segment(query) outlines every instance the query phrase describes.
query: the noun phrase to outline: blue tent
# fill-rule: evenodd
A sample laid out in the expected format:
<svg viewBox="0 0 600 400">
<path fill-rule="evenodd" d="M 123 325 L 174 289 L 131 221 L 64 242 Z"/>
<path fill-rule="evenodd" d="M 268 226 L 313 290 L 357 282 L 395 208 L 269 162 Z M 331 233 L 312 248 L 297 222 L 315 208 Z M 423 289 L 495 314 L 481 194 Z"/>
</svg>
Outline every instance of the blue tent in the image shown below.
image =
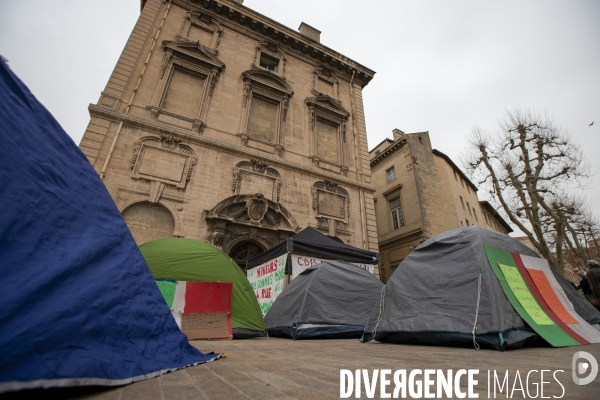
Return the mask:
<svg viewBox="0 0 600 400">
<path fill-rule="evenodd" d="M 172 370 L 215 359 L 218 355 L 204 355 L 190 345 L 175 323 L 125 223 L 103 184 L 89 162 L 52 116 L 35 98 L 4 62 L 0 61 L 0 347 L 0 393 L 28 388 L 98 385 L 120 385 L 159 375 Z"/>
</svg>

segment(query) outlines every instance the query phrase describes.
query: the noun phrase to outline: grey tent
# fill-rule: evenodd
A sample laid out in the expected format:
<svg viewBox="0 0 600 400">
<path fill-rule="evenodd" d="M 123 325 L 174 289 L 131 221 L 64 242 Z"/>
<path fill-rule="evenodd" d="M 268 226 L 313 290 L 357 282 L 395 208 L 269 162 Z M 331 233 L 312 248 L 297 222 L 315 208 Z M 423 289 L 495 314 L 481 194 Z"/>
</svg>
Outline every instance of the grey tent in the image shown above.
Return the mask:
<svg viewBox="0 0 600 400">
<path fill-rule="evenodd" d="M 379 298 L 383 283 L 367 271 L 352 264 L 339 261 L 327 261 L 305 270 L 287 286 L 275 301 L 265 317 L 265 324 L 270 335 L 288 337 L 296 339 L 307 338 L 360 338 L 374 306 Z"/>
<path fill-rule="evenodd" d="M 515 348 L 541 339 L 520 317 L 509 302 L 490 266 L 484 250 L 484 244 L 507 251 L 538 258 L 535 252 L 509 236 L 475 226 L 445 232 L 426 241 L 418 247 L 402 262 L 384 287 L 384 292 L 373 311 L 361 340 L 365 342 L 372 340 L 389 343 L 440 345 L 473 345 L 473 331 L 478 295 L 478 278 L 482 273 L 481 294 L 478 316 L 476 340 L 480 344 L 498 349 Z M 590 324 L 600 323 L 600 315 L 558 272 L 552 271 L 579 315 Z"/>
</svg>

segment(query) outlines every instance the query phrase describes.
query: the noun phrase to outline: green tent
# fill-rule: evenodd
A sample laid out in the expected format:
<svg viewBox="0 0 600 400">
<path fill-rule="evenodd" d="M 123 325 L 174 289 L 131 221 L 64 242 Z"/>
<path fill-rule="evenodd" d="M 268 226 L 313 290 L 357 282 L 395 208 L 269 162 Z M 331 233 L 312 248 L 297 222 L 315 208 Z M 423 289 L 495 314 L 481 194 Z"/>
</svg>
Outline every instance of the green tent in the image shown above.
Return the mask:
<svg viewBox="0 0 600 400">
<path fill-rule="evenodd" d="M 265 330 L 265 326 L 261 311 L 253 290 L 244 273 L 232 259 L 220 250 L 202 241 L 184 238 L 168 238 L 153 241 L 143 244 L 139 248 L 149 267 L 151 272 L 155 279 L 165 279 L 183 281 L 221 282 L 233 282 L 231 317 L 232 329 L 234 338 L 244 338 L 262 336 Z"/>
</svg>

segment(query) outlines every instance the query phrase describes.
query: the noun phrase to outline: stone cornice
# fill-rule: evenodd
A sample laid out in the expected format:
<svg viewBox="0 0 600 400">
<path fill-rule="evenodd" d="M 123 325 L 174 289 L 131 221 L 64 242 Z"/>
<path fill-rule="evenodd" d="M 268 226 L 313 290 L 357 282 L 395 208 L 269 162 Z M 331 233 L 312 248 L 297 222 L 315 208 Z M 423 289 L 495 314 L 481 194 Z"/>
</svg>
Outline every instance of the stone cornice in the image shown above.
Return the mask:
<svg viewBox="0 0 600 400">
<path fill-rule="evenodd" d="M 266 161 L 271 165 L 300 171 L 313 176 L 317 179 L 330 179 L 336 181 L 339 185 L 351 188 L 364 190 L 372 194 L 375 192 L 375 187 L 371 185 L 351 180 L 339 175 L 327 172 L 317 168 L 285 160 L 279 157 L 246 147 L 235 145 L 204 137 L 190 131 L 166 124 L 151 120 L 122 113 L 106 107 L 98 105 L 90 104 L 89 107 L 90 116 L 103 118 L 117 122 L 123 121 L 125 125 L 138 127 L 154 133 L 166 133 L 175 135 L 189 143 L 197 144 L 224 152 L 237 155 L 248 159 L 253 158 L 258 158 Z"/>
<path fill-rule="evenodd" d="M 376 157 L 370 161 L 371 168 L 373 168 L 375 164 L 379 163 L 381 161 L 395 150 L 399 148 L 403 144 L 407 143 L 406 138 L 405 140 L 404 138 L 399 140 L 394 143 L 389 147 L 385 149 Z"/>
<path fill-rule="evenodd" d="M 481 207 L 485 208 L 507 231 L 507 233 L 512 233 L 513 229 L 511 227 L 502 217 L 491 204 L 487 201 L 479 201 Z"/>
<path fill-rule="evenodd" d="M 233 1 L 203 0 L 172 0 L 172 3 L 189 10 L 204 8 L 210 13 L 221 18 L 219 22 L 231 28 L 237 27 L 249 31 L 253 31 L 261 37 L 277 43 L 282 46 L 291 54 L 312 59 L 319 65 L 326 66 L 349 76 L 354 72 L 354 79 L 364 88 L 374 76 L 374 71 L 339 53 L 328 47 L 305 36 L 269 18 Z"/>
</svg>

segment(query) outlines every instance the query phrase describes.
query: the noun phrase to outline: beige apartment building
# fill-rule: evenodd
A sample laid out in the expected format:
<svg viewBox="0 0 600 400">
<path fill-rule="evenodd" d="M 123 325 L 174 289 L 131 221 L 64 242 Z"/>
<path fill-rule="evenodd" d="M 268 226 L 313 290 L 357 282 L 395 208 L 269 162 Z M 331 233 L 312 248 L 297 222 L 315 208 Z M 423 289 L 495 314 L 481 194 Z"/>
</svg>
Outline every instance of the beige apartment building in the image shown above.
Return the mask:
<svg viewBox="0 0 600 400">
<path fill-rule="evenodd" d="M 98 102 L 89 106 L 91 120 L 79 146 L 103 180 L 138 243 L 173 236 L 201 239 L 219 247 L 239 263 L 283 241 L 309 225 L 333 238 L 356 247 L 378 252 L 373 195 L 362 95 L 362 90 L 374 76 L 373 71 L 320 43 L 320 31 L 304 23 L 295 31 L 232 0 L 172 1 L 146 0 L 132 33 Z"/>
<path fill-rule="evenodd" d="M 466 226 L 477 225 L 507 234 L 513 231 L 510 227 L 487 201 L 479 201 L 477 194 L 477 188 L 447 155 L 432 148 L 428 132 L 406 134 L 398 129 L 393 130 L 393 140 L 387 138 L 370 151 L 372 176 L 372 181 L 376 189 L 374 196 L 382 278 L 386 282 L 401 261 L 422 242 L 442 232 Z"/>
</svg>

